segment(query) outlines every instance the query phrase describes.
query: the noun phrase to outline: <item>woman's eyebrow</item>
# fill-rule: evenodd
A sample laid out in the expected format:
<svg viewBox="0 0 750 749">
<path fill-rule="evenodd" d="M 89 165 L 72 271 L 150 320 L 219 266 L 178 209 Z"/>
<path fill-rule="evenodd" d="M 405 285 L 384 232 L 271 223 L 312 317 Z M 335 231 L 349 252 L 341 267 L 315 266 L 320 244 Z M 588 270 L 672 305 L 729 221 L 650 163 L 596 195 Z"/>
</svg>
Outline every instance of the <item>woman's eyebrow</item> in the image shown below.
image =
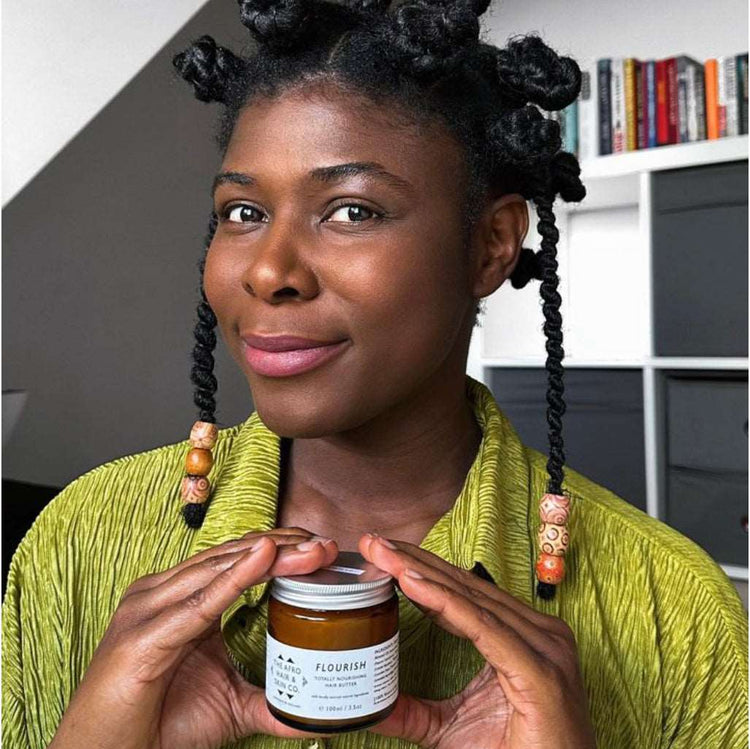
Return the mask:
<svg viewBox="0 0 750 749">
<path fill-rule="evenodd" d="M 308 174 L 314 179 L 325 183 L 334 182 L 351 176 L 366 175 L 380 179 L 397 189 L 408 192 L 412 192 L 414 188 L 410 182 L 405 179 L 386 170 L 381 163 L 369 161 L 359 161 L 314 168 Z M 256 183 L 256 179 L 249 174 L 233 171 L 228 171 L 217 174 L 213 182 L 211 193 L 212 197 L 220 184 L 231 183 L 243 185 L 251 185 Z"/>
<path fill-rule="evenodd" d="M 357 161 L 312 169 L 310 174 L 313 178 L 323 182 L 333 182 L 344 178 L 363 174 L 380 179 L 398 189 L 408 191 L 414 190 L 412 184 L 405 179 L 386 170 L 381 163 L 369 161 Z"/>
</svg>

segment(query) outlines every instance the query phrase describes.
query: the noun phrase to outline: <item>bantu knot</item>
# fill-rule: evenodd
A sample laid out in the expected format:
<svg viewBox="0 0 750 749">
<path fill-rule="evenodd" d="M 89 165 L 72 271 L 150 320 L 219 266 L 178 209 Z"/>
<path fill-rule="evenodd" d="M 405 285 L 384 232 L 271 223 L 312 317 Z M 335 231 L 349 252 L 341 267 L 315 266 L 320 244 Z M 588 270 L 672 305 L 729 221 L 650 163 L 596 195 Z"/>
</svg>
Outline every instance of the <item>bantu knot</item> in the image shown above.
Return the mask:
<svg viewBox="0 0 750 749">
<path fill-rule="evenodd" d="M 194 87 L 195 97 L 201 101 L 227 103 L 230 87 L 239 74 L 244 64 L 242 60 L 229 50 L 216 44 L 215 40 L 210 35 L 204 35 L 194 42 L 187 50 L 174 56 L 172 62 L 179 74 Z"/>
<path fill-rule="evenodd" d="M 520 109 L 512 109 L 504 111 L 489 129 L 489 135 L 503 161 L 532 168 L 537 163 L 547 161 L 559 151 L 562 145 L 559 122 L 546 118 L 534 105 L 528 105 Z"/>
<path fill-rule="evenodd" d="M 241 21 L 259 41 L 276 48 L 290 48 L 301 38 L 306 28 L 311 9 L 310 4 L 307 0 L 238 0 Z"/>
<path fill-rule="evenodd" d="M 517 289 L 523 288 L 531 279 L 542 280 L 542 267 L 537 253 L 530 249 L 525 247 L 521 249 L 518 261 L 510 277 L 512 286 Z"/>
<path fill-rule="evenodd" d="M 498 51 L 498 74 L 502 84 L 518 96 L 523 96 L 526 100 L 537 104 L 546 111 L 560 110 L 575 101 L 580 92 L 582 75 L 580 68 L 573 58 L 560 56 L 536 35 L 530 34 L 510 41 L 506 47 Z"/>
<path fill-rule="evenodd" d="M 551 188 L 554 195 L 559 193 L 565 202 L 578 202 L 584 199 L 587 192 L 579 177 L 581 169 L 578 161 L 574 155 L 568 152 L 561 151 L 554 156 L 550 167 L 551 179 Z"/>
<path fill-rule="evenodd" d="M 471 0 L 457 0 L 439 3 L 418 0 L 400 5 L 393 15 L 393 28 L 391 41 L 396 54 L 400 59 L 408 61 L 413 73 L 419 77 L 426 77 L 449 70 L 456 64 L 461 53 L 465 48 L 477 43 L 479 34 L 479 22 Z"/>
</svg>

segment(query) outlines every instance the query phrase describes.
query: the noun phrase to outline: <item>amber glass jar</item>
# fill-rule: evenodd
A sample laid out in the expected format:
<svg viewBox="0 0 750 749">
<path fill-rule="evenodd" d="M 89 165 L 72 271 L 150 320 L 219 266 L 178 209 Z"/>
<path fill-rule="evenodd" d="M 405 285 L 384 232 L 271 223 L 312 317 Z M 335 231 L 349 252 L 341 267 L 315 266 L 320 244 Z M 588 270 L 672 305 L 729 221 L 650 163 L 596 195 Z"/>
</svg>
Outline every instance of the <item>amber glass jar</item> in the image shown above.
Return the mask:
<svg viewBox="0 0 750 749">
<path fill-rule="evenodd" d="M 272 586 L 268 612 L 266 671 L 266 699 L 270 712 L 281 722 L 298 729 L 319 733 L 334 733 L 357 730 L 374 725 L 391 713 L 398 695 L 398 602 L 392 577 L 369 563 L 357 552 L 341 552 L 333 565 L 307 575 L 275 578 Z"/>
</svg>

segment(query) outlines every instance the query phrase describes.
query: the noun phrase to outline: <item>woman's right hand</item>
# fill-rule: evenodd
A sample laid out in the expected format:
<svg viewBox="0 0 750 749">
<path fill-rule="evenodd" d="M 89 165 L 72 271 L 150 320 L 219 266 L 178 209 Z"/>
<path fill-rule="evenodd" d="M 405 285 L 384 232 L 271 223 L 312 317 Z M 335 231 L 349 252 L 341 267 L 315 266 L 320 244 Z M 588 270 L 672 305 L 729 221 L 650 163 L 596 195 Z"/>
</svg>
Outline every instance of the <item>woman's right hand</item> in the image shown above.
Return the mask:
<svg viewBox="0 0 750 749">
<path fill-rule="evenodd" d="M 267 710 L 263 690 L 246 682 L 228 660 L 220 629 L 220 616 L 247 588 L 276 576 L 308 573 L 333 562 L 339 550 L 331 539 L 320 539 L 301 528 L 290 528 L 250 534 L 202 552 L 165 571 L 139 578 L 126 590 L 61 721 L 49 749 L 70 749 L 88 746 L 105 749 L 215 749 L 254 733 L 291 737 L 311 736 L 279 723 Z"/>
</svg>

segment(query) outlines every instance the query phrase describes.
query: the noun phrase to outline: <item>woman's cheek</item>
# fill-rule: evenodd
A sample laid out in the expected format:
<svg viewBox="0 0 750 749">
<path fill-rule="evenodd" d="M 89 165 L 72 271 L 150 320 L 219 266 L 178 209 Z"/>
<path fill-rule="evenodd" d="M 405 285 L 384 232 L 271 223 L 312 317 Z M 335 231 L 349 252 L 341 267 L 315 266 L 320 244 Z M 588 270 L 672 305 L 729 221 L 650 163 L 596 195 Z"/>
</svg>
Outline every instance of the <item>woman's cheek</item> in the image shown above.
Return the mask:
<svg viewBox="0 0 750 749">
<path fill-rule="evenodd" d="M 208 302 L 217 319 L 218 327 L 232 357 L 242 366 L 243 360 L 237 328 L 240 318 L 240 311 L 243 303 L 247 304 L 246 295 L 242 285 L 242 270 L 238 265 L 219 243 L 214 242 L 207 253 L 203 279 L 203 288 Z"/>
</svg>

